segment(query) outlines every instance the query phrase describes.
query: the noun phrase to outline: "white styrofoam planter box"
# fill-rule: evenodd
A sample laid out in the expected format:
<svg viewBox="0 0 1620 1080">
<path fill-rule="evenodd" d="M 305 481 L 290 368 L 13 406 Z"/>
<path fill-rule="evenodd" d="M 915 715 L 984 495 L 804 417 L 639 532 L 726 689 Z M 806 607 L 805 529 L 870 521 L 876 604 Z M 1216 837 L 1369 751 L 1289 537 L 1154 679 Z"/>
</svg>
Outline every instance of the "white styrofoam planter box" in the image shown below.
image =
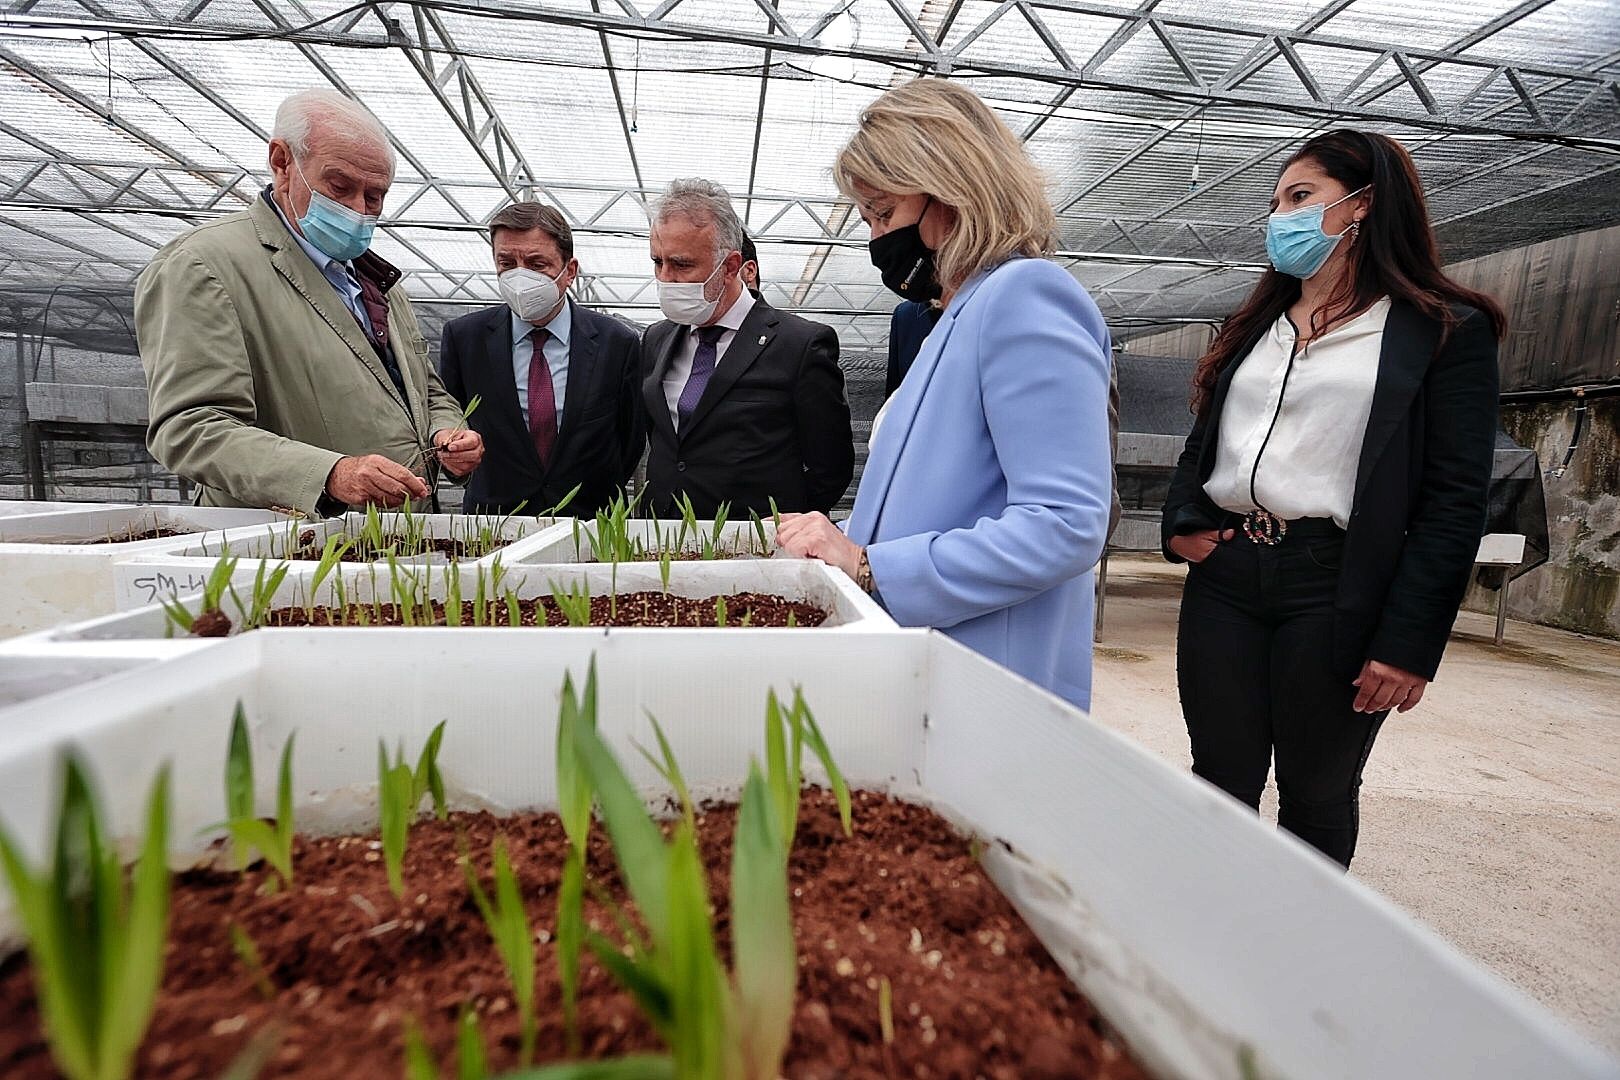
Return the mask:
<svg viewBox="0 0 1620 1080">
<path fill-rule="evenodd" d="M 366 515 L 352 512 L 335 518 L 312 521 L 288 521 L 254 530 L 238 530 L 219 536 L 190 537 L 149 549 L 117 566 L 114 576 L 116 610 L 128 610 L 200 590 L 222 553 L 239 558 L 233 581 L 238 589 L 253 582 L 264 559 L 278 562 L 299 546 L 298 537 L 313 530 L 315 547 L 322 549 L 331 535 L 358 534 Z M 468 566 L 491 566 L 497 558 L 505 565 L 523 558 L 525 554 L 572 532 L 572 519 L 444 515 L 416 515 L 414 519 L 431 538 L 459 538 L 475 535 L 482 526 L 494 527 L 509 544 L 478 560 L 462 560 Z M 290 560 L 289 579 L 309 579 L 318 565 L 316 560 Z M 398 559 L 399 565 L 447 565 L 448 560 L 440 554 Z M 397 513 L 382 514 L 383 527 L 392 532 L 401 517 Z"/>
<path fill-rule="evenodd" d="M 699 598 L 743 592 L 763 592 L 813 604 L 830 614 L 817 631 L 891 631 L 896 625 L 886 612 L 842 573 L 814 559 L 757 560 L 677 563 L 671 566 L 669 591 L 676 596 Z M 169 621 L 161 603 L 137 608 L 0 642 L 0 654 L 24 652 L 38 654 L 61 648 L 115 649 L 119 654 L 164 655 L 172 647 L 188 650 L 220 640 L 169 636 Z M 501 590 L 514 589 L 522 600 L 552 594 L 555 587 L 574 589 L 586 582 L 593 596 L 642 592 L 660 592 L 663 587 L 657 564 L 590 564 L 505 567 Z M 341 576 L 350 602 L 391 601 L 390 584 L 387 568 L 373 564 L 343 565 L 332 577 Z M 428 581 L 433 599 L 445 600 L 449 573 L 459 573 L 463 600 L 474 598 L 478 573 L 489 574 L 491 568 L 465 563 L 456 565 L 401 567 L 403 572 Z M 276 606 L 302 605 L 309 601 L 304 581 L 289 575 L 276 592 Z M 724 633 L 751 632 L 735 627 L 710 631 L 660 627 L 661 633 Z M 329 578 L 316 597 L 319 604 L 335 601 L 334 582 Z M 181 601 L 193 614 L 199 609 L 200 595 L 193 593 Z M 468 628 L 410 628 L 425 633 L 461 633 Z M 326 633 L 369 632 L 374 628 L 325 628 Z M 236 623 L 238 615 L 228 599 L 223 609 Z M 781 633 L 781 629 L 759 629 L 758 633 Z"/>
<path fill-rule="evenodd" d="M 597 525 L 594 520 L 580 519 L 578 526 L 543 545 L 527 549 L 519 561 L 527 565 L 596 562 L 595 538 Z M 696 524 L 700 535 L 680 536 L 681 522 L 667 520 L 633 519 L 626 523 L 626 531 L 632 542 L 638 541 L 648 549 L 654 549 L 662 543 L 672 544 L 682 538 L 681 551 L 696 554 L 702 551 L 702 538 L 714 536 L 713 521 L 701 521 Z M 718 547 L 723 551 L 743 553 L 738 557 L 713 561 L 740 561 L 745 558 L 767 558 L 775 554 L 775 527 L 773 521 L 762 521 L 766 547 L 761 554 L 759 534 L 750 520 L 731 521 L 722 526 Z"/>
<path fill-rule="evenodd" d="M 166 761 L 174 771 L 172 838 L 184 845 L 223 816 L 221 777 L 233 707 L 243 703 L 258 759 L 271 762 L 293 730 L 299 828 L 311 832 L 373 828 L 376 742 L 419 747 L 437 721 L 448 720 L 440 761 L 455 805 L 503 811 L 553 806 L 556 702 L 565 671 L 581 679 L 594 655 L 600 675 L 600 725 L 635 781 L 654 799 L 665 785 L 629 742 L 652 743 L 648 711 L 663 725 L 687 777 L 701 793 L 732 791 L 761 747 L 764 694 L 801 687 L 851 783 L 930 803 L 985 843 L 985 866 L 1059 962 L 1150 1069 L 1165 1077 L 1515 1080 L 1614 1077 L 1616 1066 L 1521 994 L 1460 955 L 1397 908 L 1226 797 L 938 633 L 904 630 L 862 637 L 792 630 L 742 637 L 700 632 L 562 630 L 539 639 L 496 630 L 467 630 L 476 664 L 456 662 L 440 633 L 407 630 L 262 632 L 39 702 L 26 725 L 9 722 L 18 710 L 0 711 L 0 816 L 38 859 L 47 846 L 63 749 L 77 747 L 97 780 L 116 832 L 137 827 L 151 779 Z M 271 805 L 267 777 L 259 801 Z"/>
<path fill-rule="evenodd" d="M 92 509 L 122 509 L 131 505 L 124 503 L 92 503 L 61 501 L 43 501 L 4 499 L 0 502 L 0 517 L 32 516 L 49 513 L 76 512 Z"/>
<path fill-rule="evenodd" d="M 151 657 L 106 655 L 64 655 L 59 652 L 51 656 L 0 655 L 0 712 L 7 711 L 20 722 L 26 722 L 27 710 L 16 708 L 49 695 L 65 691 L 151 661 Z"/>
<path fill-rule="evenodd" d="M 177 537 L 118 543 L 94 543 L 98 539 L 136 529 L 165 528 L 203 534 L 286 519 L 271 511 L 203 507 L 146 505 L 111 508 L 102 507 L 0 518 L 0 578 L 7 586 L 0 594 L 0 638 L 114 611 L 114 567 L 131 556 L 175 544 Z"/>
</svg>

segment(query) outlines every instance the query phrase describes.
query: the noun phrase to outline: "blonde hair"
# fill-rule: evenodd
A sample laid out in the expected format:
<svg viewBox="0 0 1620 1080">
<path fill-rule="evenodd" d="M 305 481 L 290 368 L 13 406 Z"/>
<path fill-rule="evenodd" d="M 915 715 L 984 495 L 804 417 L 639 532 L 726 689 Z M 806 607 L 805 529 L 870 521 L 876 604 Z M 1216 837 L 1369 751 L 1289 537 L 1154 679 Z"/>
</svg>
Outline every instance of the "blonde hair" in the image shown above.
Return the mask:
<svg viewBox="0 0 1620 1080">
<path fill-rule="evenodd" d="M 1014 255 L 1041 257 L 1055 249 L 1057 220 L 1046 194 L 1043 175 L 1014 134 L 977 95 L 959 85 L 939 79 L 917 79 L 884 93 L 861 114 L 857 132 L 840 152 L 833 169 L 836 184 L 846 196 L 856 199 L 855 182 L 892 195 L 926 194 L 955 210 L 958 220 L 934 258 L 939 281 L 948 290 L 958 288 L 974 273 L 994 266 Z"/>
</svg>

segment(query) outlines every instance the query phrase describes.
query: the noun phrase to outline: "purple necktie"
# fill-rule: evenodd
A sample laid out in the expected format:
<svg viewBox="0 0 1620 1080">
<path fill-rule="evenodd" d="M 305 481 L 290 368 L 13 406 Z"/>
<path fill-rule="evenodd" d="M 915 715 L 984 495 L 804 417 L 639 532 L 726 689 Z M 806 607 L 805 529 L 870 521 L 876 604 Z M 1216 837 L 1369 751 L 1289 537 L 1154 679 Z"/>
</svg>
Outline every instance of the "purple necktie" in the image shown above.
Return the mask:
<svg viewBox="0 0 1620 1080">
<path fill-rule="evenodd" d="M 543 350 L 551 332 L 542 328 L 535 328 L 530 335 L 533 352 L 530 362 L 527 392 L 530 433 L 543 468 L 548 467 L 558 432 L 553 380 Z"/>
<path fill-rule="evenodd" d="M 700 328 L 696 332 L 698 342 L 689 376 L 678 402 L 677 412 L 681 425 L 685 424 L 701 398 L 715 369 L 717 358 L 717 343 L 726 328 L 716 325 Z"/>
</svg>

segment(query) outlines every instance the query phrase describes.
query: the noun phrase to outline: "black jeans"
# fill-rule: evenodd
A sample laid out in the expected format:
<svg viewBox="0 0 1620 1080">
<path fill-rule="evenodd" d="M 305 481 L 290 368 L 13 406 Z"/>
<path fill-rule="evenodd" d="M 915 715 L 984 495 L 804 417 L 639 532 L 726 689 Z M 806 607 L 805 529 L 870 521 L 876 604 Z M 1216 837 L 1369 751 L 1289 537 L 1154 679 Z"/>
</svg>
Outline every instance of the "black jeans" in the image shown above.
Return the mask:
<svg viewBox="0 0 1620 1080">
<path fill-rule="evenodd" d="M 1353 677 L 1333 666 L 1334 600 L 1344 536 L 1328 519 L 1297 522 L 1276 547 L 1251 543 L 1241 533 L 1218 546 L 1203 563 L 1191 565 L 1182 601 L 1178 639 L 1178 684 L 1192 749 L 1194 773 L 1257 810 L 1274 754 L 1279 794 L 1279 825 L 1348 868 L 1355 848 L 1358 825 L 1358 794 L 1362 771 L 1385 714 L 1355 713 Z"/>
</svg>

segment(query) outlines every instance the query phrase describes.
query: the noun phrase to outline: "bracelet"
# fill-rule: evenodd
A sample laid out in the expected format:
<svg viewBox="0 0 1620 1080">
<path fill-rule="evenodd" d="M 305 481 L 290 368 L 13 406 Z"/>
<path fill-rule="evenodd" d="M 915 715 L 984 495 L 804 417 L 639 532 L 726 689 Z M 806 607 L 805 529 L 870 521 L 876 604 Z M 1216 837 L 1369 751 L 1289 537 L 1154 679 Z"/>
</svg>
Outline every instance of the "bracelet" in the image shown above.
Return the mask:
<svg viewBox="0 0 1620 1080">
<path fill-rule="evenodd" d="M 870 595 L 876 592 L 876 588 L 871 567 L 866 549 L 862 547 L 854 579 L 857 586 Z"/>
</svg>

